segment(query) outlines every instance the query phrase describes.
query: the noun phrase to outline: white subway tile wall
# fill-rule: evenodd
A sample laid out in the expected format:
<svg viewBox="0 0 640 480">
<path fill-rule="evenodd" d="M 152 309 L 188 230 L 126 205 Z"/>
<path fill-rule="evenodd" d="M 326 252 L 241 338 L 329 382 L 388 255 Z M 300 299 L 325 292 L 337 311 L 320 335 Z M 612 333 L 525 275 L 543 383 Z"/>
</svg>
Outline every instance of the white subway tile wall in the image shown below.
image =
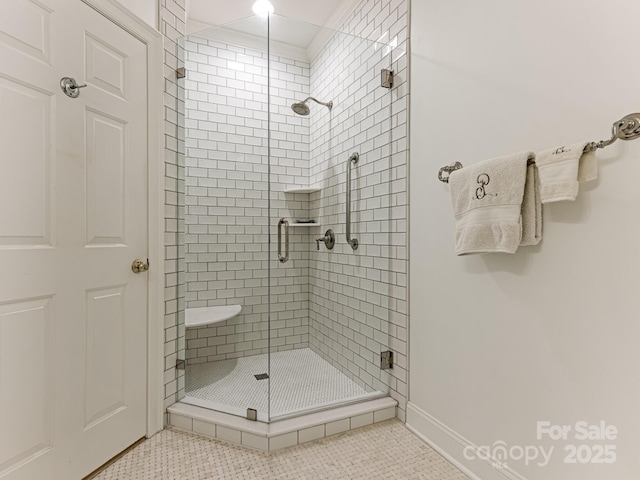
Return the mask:
<svg viewBox="0 0 640 480">
<path fill-rule="evenodd" d="M 182 57 L 180 50 L 179 39 L 185 34 L 186 26 L 185 0 L 161 0 L 159 4 L 160 11 L 159 28 L 164 37 L 164 105 L 165 109 L 164 120 L 165 154 L 164 160 L 165 174 L 165 298 L 164 335 L 165 373 L 164 377 L 165 393 L 165 408 L 177 401 L 184 393 L 184 372 L 175 368 L 179 352 L 184 348 L 184 214 L 184 147 L 184 103 L 176 76 L 176 70 Z"/>
<path fill-rule="evenodd" d="M 309 119 L 294 114 L 288 105 L 309 95 L 309 63 L 271 55 L 271 166 L 268 162 L 268 53 L 221 42 L 219 32 L 216 40 L 190 36 L 185 45 L 187 78 L 185 83 L 187 146 L 186 171 L 186 308 L 234 304 L 243 306 L 240 315 L 219 325 L 188 329 L 186 358 L 190 364 L 268 353 L 268 263 L 271 267 L 271 349 L 277 351 L 308 347 L 308 262 L 312 227 L 291 227 L 290 232 L 290 260 L 283 265 L 277 261 L 277 246 L 273 243 L 269 252 L 269 228 L 274 242 L 278 219 L 286 218 L 291 222 L 309 217 L 309 195 L 285 194 L 284 188 L 309 185 Z M 268 215 L 269 183 L 271 188 L 271 220 Z"/>
<path fill-rule="evenodd" d="M 407 221 L 407 77 L 407 0 L 367 0 L 362 2 L 340 31 L 378 40 L 376 45 L 343 35 L 336 35 L 311 63 L 311 91 L 321 98 L 333 98 L 335 106 L 331 121 L 323 117 L 311 117 L 310 134 L 311 184 L 324 187 L 321 193 L 312 194 L 311 215 L 322 224 L 333 228 L 338 239 L 335 250 L 312 255 L 310 259 L 310 347 L 360 385 L 369 390 L 388 390 L 398 402 L 398 417 L 405 419 L 407 387 Z M 345 222 L 347 160 L 352 152 L 360 152 L 359 164 L 352 167 L 352 235 L 361 242 L 354 252 L 346 242 Z M 381 68 L 392 68 L 396 74 L 393 90 L 380 87 Z M 393 370 L 380 370 L 379 352 L 388 349 L 395 353 Z M 385 45 L 394 45 L 392 55 Z"/>
</svg>

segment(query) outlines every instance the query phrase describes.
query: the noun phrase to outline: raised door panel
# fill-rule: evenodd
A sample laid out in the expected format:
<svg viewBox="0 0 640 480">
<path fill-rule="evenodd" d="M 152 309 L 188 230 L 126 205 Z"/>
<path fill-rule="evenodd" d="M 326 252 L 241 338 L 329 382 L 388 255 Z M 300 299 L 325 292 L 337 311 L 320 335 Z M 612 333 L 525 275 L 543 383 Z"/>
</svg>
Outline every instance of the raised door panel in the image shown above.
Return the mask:
<svg viewBox="0 0 640 480">
<path fill-rule="evenodd" d="M 127 148 L 127 126 L 125 122 L 96 111 L 88 109 L 86 113 L 86 188 L 87 236 L 86 241 L 89 246 L 121 245 L 126 243 L 125 232 L 125 168 Z"/>
<path fill-rule="evenodd" d="M 52 446 L 52 415 L 54 398 L 53 393 L 53 360 L 52 349 L 53 327 L 53 297 L 13 301 L 0 304 L 0 433 L 0 477 L 48 451 Z"/>
<path fill-rule="evenodd" d="M 125 408 L 125 324 L 126 286 L 120 286 L 89 291 L 86 295 L 86 363 L 85 398 L 85 429 L 89 429 Z"/>
<path fill-rule="evenodd" d="M 85 37 L 85 58 L 86 81 L 117 97 L 126 99 L 126 93 L 127 55 L 108 43 L 86 32 Z"/>
<path fill-rule="evenodd" d="M 8 113 L 0 118 L 0 150 L 3 156 L 0 166 L 0 247 L 20 247 L 38 245 L 52 245 L 54 241 L 53 230 L 54 225 L 53 170 L 54 156 L 53 145 L 52 118 L 55 108 L 55 98 L 52 94 L 9 78 L 0 77 L 0 111 Z"/>
<path fill-rule="evenodd" d="M 10 15 L 0 15 L 0 43 L 7 45 L 23 54 L 46 63 L 51 63 L 51 21 L 52 9 L 41 2 L 33 0 L 12 0 L 10 7 L 5 4 L 5 8 L 12 10 Z"/>
</svg>

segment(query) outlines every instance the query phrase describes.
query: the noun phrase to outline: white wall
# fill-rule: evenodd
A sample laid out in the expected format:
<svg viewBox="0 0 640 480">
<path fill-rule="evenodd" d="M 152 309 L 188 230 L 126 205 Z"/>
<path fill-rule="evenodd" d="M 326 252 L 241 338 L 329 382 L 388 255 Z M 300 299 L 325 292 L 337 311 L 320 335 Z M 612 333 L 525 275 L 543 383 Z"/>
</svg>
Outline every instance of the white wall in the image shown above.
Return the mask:
<svg viewBox="0 0 640 480">
<path fill-rule="evenodd" d="M 158 29 L 158 16 L 159 0 L 116 0 L 148 24 L 154 28 Z M 162 0 L 162 7 L 170 11 L 172 14 L 177 15 L 181 8 L 183 11 L 185 7 L 179 7 L 175 0 Z M 178 0 L 179 3 L 183 3 L 183 0 Z"/>
<path fill-rule="evenodd" d="M 501 440 L 509 446 L 556 446 L 550 463 L 546 468 L 508 459 L 509 472 L 497 470 L 477 459 L 464 463 L 482 479 L 525 478 L 532 480 L 640 478 L 640 334 L 639 255 L 637 245 L 640 234 L 640 142 L 618 143 L 600 152 L 600 179 L 582 187 L 577 201 L 544 206 L 544 239 L 540 246 L 521 249 L 514 255 L 499 254 L 455 257 L 453 246 L 453 222 L 447 186 L 436 179 L 438 168 L 457 160 L 467 165 L 487 158 L 527 149 L 539 150 L 578 141 L 608 138 L 611 123 L 625 114 L 640 110 L 640 64 L 635 53 L 635 34 L 640 13 L 640 2 L 627 0 L 600 2 L 580 0 L 521 2 L 507 0 L 457 1 L 420 0 L 412 2 L 412 56 L 410 213 L 410 401 L 407 423 L 459 461 L 466 441 L 487 446 Z M 605 421 L 618 427 L 617 440 L 587 443 L 616 445 L 617 461 L 610 465 L 573 465 L 563 463 L 566 444 L 582 444 L 570 434 L 568 441 L 537 441 L 536 421 L 564 424 Z"/>
</svg>

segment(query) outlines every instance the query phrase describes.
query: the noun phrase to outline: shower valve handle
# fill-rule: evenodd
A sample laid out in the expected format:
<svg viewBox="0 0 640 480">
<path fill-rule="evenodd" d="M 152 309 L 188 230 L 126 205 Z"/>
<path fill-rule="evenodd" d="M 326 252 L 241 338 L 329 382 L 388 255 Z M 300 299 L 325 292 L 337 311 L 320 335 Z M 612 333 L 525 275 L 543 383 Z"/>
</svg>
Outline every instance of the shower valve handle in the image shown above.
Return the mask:
<svg viewBox="0 0 640 480">
<path fill-rule="evenodd" d="M 334 233 L 332 229 L 328 229 L 326 232 L 324 237 L 316 239 L 317 250 L 321 249 L 320 248 L 320 242 L 323 242 L 325 244 L 326 248 L 330 250 L 334 248 L 335 242 L 335 237 Z"/>
</svg>

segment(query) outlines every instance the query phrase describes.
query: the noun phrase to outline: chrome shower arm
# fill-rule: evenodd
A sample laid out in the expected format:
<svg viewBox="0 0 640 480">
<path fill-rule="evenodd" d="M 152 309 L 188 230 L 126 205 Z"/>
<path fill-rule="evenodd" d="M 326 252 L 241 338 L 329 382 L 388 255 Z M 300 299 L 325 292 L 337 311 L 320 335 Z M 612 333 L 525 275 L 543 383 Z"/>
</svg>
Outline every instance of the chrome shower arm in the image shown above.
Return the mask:
<svg viewBox="0 0 640 480">
<path fill-rule="evenodd" d="M 312 100 L 317 103 L 321 105 L 325 106 L 330 110 L 332 110 L 333 104 L 333 102 L 331 101 L 325 103 L 325 102 L 320 101 L 313 97 L 307 97 L 304 101 L 303 103 L 306 103 L 307 101 Z"/>
</svg>

